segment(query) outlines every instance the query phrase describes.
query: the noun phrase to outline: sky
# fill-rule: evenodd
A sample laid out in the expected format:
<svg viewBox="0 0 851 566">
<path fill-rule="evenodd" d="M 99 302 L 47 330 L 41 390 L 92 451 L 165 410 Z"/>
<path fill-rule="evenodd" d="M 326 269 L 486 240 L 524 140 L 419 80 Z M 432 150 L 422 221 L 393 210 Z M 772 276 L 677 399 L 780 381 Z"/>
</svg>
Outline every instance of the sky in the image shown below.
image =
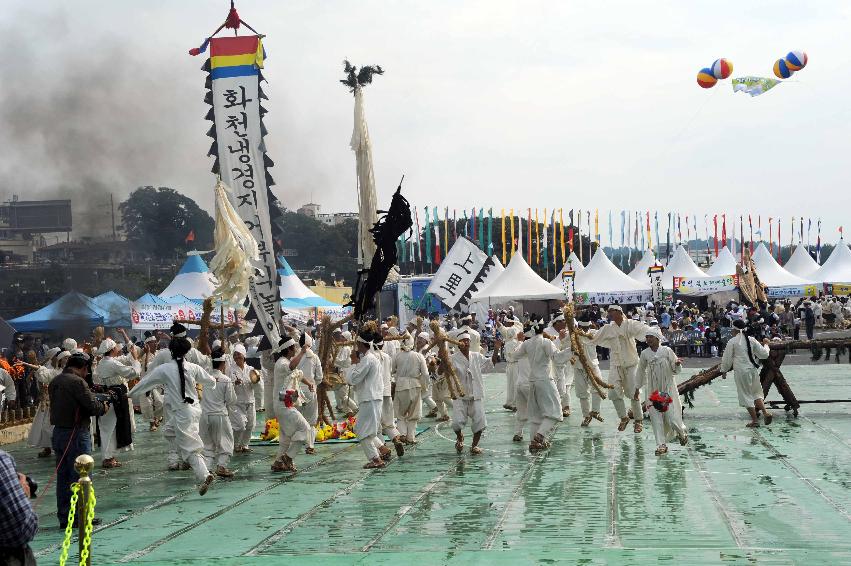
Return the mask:
<svg viewBox="0 0 851 566">
<path fill-rule="evenodd" d="M 835 241 L 840 224 L 850 225 L 849 160 L 851 156 L 851 71 L 851 3 L 840 1 L 660 1 L 554 2 L 486 0 L 269 2 L 237 0 L 240 17 L 266 36 L 267 145 L 280 200 L 292 209 L 312 200 L 329 213 L 356 210 L 355 160 L 350 147 L 353 97 L 340 82 L 344 57 L 358 65 L 379 64 L 387 70 L 365 92 L 380 203 L 386 203 L 404 173 L 404 195 L 419 208 L 485 209 L 599 209 L 606 244 L 608 210 L 612 208 L 619 238 L 619 210 L 677 211 L 702 218 L 720 213 L 782 218 L 785 243 L 792 217 L 822 217 L 824 241 Z M 110 192 L 119 201 L 140 185 L 171 186 L 212 210 L 214 180 L 208 150 L 203 58 L 188 56 L 225 18 L 229 2 L 109 1 L 6 1 L 0 15 L 0 47 L 6 55 L 0 69 L 0 198 L 75 198 L 75 223 L 102 227 Z M 795 48 L 807 51 L 811 63 L 789 80 L 756 99 L 733 91 L 728 79 L 705 91 L 696 84 L 696 73 L 721 56 L 734 62 L 734 76 L 772 76 L 773 62 Z"/>
</svg>

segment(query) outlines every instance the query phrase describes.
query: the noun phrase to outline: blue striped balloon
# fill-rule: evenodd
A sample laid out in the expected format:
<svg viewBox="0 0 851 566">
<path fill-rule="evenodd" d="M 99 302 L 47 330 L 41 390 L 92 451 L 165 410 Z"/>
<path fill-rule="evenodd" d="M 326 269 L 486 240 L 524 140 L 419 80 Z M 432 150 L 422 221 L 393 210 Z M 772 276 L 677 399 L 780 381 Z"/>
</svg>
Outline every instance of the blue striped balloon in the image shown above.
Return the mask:
<svg viewBox="0 0 851 566">
<path fill-rule="evenodd" d="M 792 71 L 797 71 L 805 67 L 808 61 L 808 58 L 805 52 L 799 50 L 795 51 L 792 51 L 788 53 L 785 59 L 786 64 L 788 68 Z"/>
<path fill-rule="evenodd" d="M 790 77 L 793 73 L 793 71 L 789 69 L 784 59 L 778 59 L 775 63 L 773 69 L 774 75 L 781 79 L 785 79 Z"/>
</svg>

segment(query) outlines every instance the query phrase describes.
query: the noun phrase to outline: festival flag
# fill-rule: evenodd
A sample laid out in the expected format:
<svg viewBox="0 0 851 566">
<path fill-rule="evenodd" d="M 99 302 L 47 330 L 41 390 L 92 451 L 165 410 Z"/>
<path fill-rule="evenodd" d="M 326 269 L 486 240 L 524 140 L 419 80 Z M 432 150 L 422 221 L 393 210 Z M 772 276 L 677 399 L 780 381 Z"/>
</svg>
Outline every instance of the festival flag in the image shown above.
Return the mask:
<svg viewBox="0 0 851 566">
<path fill-rule="evenodd" d="M 581 222 L 582 218 L 582 210 L 578 208 L 576 219 L 576 229 L 575 233 L 578 241 L 579 246 L 578 253 L 580 261 L 584 264 L 583 252 L 582 239 Z"/>
<path fill-rule="evenodd" d="M 769 217 L 768 222 L 769 220 L 769 244 L 770 242 L 769 250 L 771 255 L 773 256 L 773 217 Z"/>
<path fill-rule="evenodd" d="M 432 264 L 431 236 L 431 229 L 429 213 L 429 208 L 425 206 L 424 231 L 425 248 L 426 256 L 426 260 L 428 264 Z"/>
<path fill-rule="evenodd" d="M 418 211 L 417 207 L 414 207 L 415 213 L 415 221 L 417 238 L 416 241 L 418 261 L 422 261 L 422 257 L 423 257 L 422 253 L 421 236 L 421 230 L 419 221 L 418 216 Z"/>
<path fill-rule="evenodd" d="M 625 231 L 624 233 L 626 221 L 625 215 L 626 217 L 626 211 L 622 210 L 620 214 L 621 221 L 620 224 L 620 231 L 621 235 L 620 242 L 620 246 L 622 249 L 625 245 Z"/>
<path fill-rule="evenodd" d="M 761 226 L 761 215 L 758 215 L 757 235 L 759 236 L 760 242 L 764 242 L 763 241 Z"/>
<path fill-rule="evenodd" d="M 613 210 L 609 209 L 608 214 L 609 239 L 609 247 L 613 249 L 613 238 L 612 215 L 612 211 Z"/>
<path fill-rule="evenodd" d="M 478 234 L 479 232 L 478 243 L 479 247 L 483 250 L 485 249 L 484 226 L 484 210 L 482 206 L 479 210 L 478 225 Z"/>
<path fill-rule="evenodd" d="M 650 212 L 646 210 L 646 221 L 647 243 L 647 249 L 652 251 L 652 240 L 651 236 L 650 217 Z"/>
<path fill-rule="evenodd" d="M 744 258 L 745 243 L 744 239 L 743 220 L 743 215 L 740 215 L 740 231 L 739 235 L 740 241 L 740 258 Z"/>
<path fill-rule="evenodd" d="M 658 211 L 654 211 L 655 238 L 656 240 L 657 246 L 661 246 L 661 241 L 660 237 L 659 226 Z"/>
<path fill-rule="evenodd" d="M 477 208 L 473 207 L 471 213 L 471 229 L 472 241 L 477 242 L 478 238 L 477 239 L 477 234 L 476 227 L 477 229 L 476 216 L 476 209 Z"/>
<path fill-rule="evenodd" d="M 599 248 L 601 242 L 601 238 L 599 228 L 599 209 L 595 209 L 594 220 L 595 240 Z"/>
<path fill-rule="evenodd" d="M 528 208 L 527 211 L 528 217 L 527 221 L 528 241 L 528 246 L 527 261 L 531 266 L 532 262 L 532 227 L 531 212 L 531 208 Z"/>
<path fill-rule="evenodd" d="M 820 254 L 821 250 L 820 238 L 821 222 L 820 217 L 817 221 L 817 233 L 816 256 L 816 262 L 821 264 Z"/>
<path fill-rule="evenodd" d="M 434 236 L 435 240 L 434 249 L 434 263 L 439 266 L 441 262 L 440 226 L 439 215 L 436 205 L 433 209 L 434 223 Z"/>
<path fill-rule="evenodd" d="M 778 229 L 777 236 L 778 240 L 777 253 L 777 259 L 779 263 L 781 255 L 782 241 L 781 237 L 781 233 L 782 217 L 778 217 L 778 221 L 777 223 Z"/>
<path fill-rule="evenodd" d="M 457 212 L 454 208 L 453 211 L 453 243 L 457 241 L 458 240 L 457 225 Z"/>
<path fill-rule="evenodd" d="M 559 208 L 561 247 L 562 264 L 565 264 L 567 258 L 565 246 L 565 232 L 563 214 L 563 209 Z M 573 209 L 571 209 L 569 213 L 570 226 L 569 231 L 569 248 L 572 254 L 573 250 L 573 231 L 572 227 L 573 223 Z"/>
<path fill-rule="evenodd" d="M 688 244 L 691 240 L 690 232 L 689 215 L 686 215 L 685 219 L 687 231 L 686 243 Z"/>
<path fill-rule="evenodd" d="M 449 211 L 448 207 L 445 207 L 444 216 L 444 248 L 443 246 L 444 253 L 448 253 L 449 247 L 449 234 L 448 225 Z"/>
<path fill-rule="evenodd" d="M 501 210 L 501 232 L 502 254 L 502 264 L 505 265 L 507 260 L 506 253 L 506 217 L 505 210 L 503 207 Z"/>
<path fill-rule="evenodd" d="M 209 46 L 210 56 L 202 68 L 207 73 L 205 102 L 211 106 L 206 118 L 214 122 L 207 135 L 214 139 L 207 155 L 215 158 L 212 170 L 231 191 L 228 195 L 230 202 L 258 245 L 259 256 L 251 261 L 255 274 L 249 285 L 249 296 L 252 315 L 257 317 L 257 323 L 250 335 L 265 337 L 264 346 L 277 345 L 280 336 L 278 322 L 281 318 L 280 294 L 277 282 L 276 254 L 282 240 L 281 209 L 278 200 L 271 191 L 274 182 L 269 171 L 274 162 L 266 155 L 264 116 L 266 111 L 259 102 L 267 97 L 260 85 L 265 56 L 262 39 L 258 34 L 234 37 L 213 37 L 203 43 Z M 237 114 L 240 119 L 235 121 L 232 114 Z"/>
<path fill-rule="evenodd" d="M 671 257 L 670 247 L 671 227 L 671 212 L 668 212 L 667 215 L 668 220 L 666 238 L 666 259 Z"/>
<path fill-rule="evenodd" d="M 514 213 L 513 208 L 510 211 L 510 224 L 511 246 L 511 251 L 510 258 L 513 258 L 516 246 L 514 222 Z"/>
<path fill-rule="evenodd" d="M 726 217 L 726 213 L 722 213 L 722 242 L 721 246 L 722 248 L 727 247 L 727 236 Z"/>
<path fill-rule="evenodd" d="M 536 265 L 540 263 L 540 256 L 541 252 L 539 226 L 538 210 L 536 207 L 535 214 L 535 225 L 534 223 L 536 246 L 535 263 Z"/>
<path fill-rule="evenodd" d="M 753 255 L 754 246 L 754 242 L 753 235 L 754 234 L 753 230 L 752 215 L 750 214 L 748 215 L 749 221 L 749 232 L 750 248 L 749 250 L 751 255 Z"/>
<path fill-rule="evenodd" d="M 469 218 L 468 218 L 466 209 L 465 208 L 463 212 L 464 230 L 464 236 L 470 239 L 469 222 Z"/>
<path fill-rule="evenodd" d="M 639 247 L 639 232 L 644 232 L 640 228 L 640 213 L 637 211 L 635 211 L 634 228 L 634 244 L 637 250 Z"/>
<path fill-rule="evenodd" d="M 714 254 L 716 258 L 719 252 L 718 239 L 718 216 L 716 213 L 713 218 L 714 228 Z"/>
<path fill-rule="evenodd" d="M 807 228 L 807 247 L 808 253 L 809 253 L 811 245 L 811 228 L 812 222 L 811 217 L 808 217 Z"/>
<path fill-rule="evenodd" d="M 591 246 L 591 213 L 590 209 L 586 211 L 586 218 L 587 236 L 589 240 L 589 258 L 588 256 L 589 262 L 593 254 L 593 250 Z"/>
<path fill-rule="evenodd" d="M 678 244 L 682 244 L 681 218 L 680 213 L 677 213 L 677 236 Z"/>
<path fill-rule="evenodd" d="M 843 239 L 843 227 L 841 226 L 839 226 L 838 230 L 840 235 L 840 239 Z"/>
<path fill-rule="evenodd" d="M 492 240 L 493 219 L 492 212 L 492 208 L 489 208 L 488 215 L 488 223 L 487 246 L 487 252 L 489 256 L 492 256 L 494 252 Z"/>
</svg>

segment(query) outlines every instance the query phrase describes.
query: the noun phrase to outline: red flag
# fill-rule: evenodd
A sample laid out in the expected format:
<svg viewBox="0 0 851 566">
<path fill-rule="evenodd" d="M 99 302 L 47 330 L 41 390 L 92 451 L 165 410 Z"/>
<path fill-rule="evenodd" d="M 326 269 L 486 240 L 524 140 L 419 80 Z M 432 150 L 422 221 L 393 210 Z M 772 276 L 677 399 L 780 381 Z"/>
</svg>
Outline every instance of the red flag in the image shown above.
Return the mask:
<svg viewBox="0 0 851 566">
<path fill-rule="evenodd" d="M 574 250 L 574 228 L 571 226 L 568 230 L 568 241 L 569 247 L 571 254 Z"/>
<path fill-rule="evenodd" d="M 726 227 L 726 214 L 722 214 L 722 248 L 727 246 Z"/>
<path fill-rule="evenodd" d="M 714 228 L 714 253 L 717 258 L 719 250 L 718 243 L 718 220 L 717 214 L 713 216 Z"/>
<path fill-rule="evenodd" d="M 195 238 L 194 229 L 188 233 L 185 239 L 185 243 L 187 244 L 195 241 Z"/>
</svg>

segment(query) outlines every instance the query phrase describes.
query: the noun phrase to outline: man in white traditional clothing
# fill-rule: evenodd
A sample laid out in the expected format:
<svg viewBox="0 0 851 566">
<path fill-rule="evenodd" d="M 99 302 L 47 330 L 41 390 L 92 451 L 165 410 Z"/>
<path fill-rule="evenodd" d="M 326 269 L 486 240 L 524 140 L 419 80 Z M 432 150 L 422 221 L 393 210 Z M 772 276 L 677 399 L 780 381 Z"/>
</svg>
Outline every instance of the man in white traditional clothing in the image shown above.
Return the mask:
<svg viewBox="0 0 851 566">
<path fill-rule="evenodd" d="M 417 335 L 416 348 L 425 358 L 429 372 L 429 382 L 428 387 L 423 394 L 423 401 L 430 410 L 426 417 L 435 418 L 439 422 L 445 422 L 449 420 L 449 411 L 452 401 L 446 375 L 440 375 L 440 366 L 437 355 L 436 346 L 429 348 L 431 337 L 427 332 L 421 332 Z"/>
<path fill-rule="evenodd" d="M 592 340 L 592 344 L 609 348 L 610 358 L 609 382 L 614 386 L 610 393 L 613 404 L 620 419 L 617 430 L 623 432 L 628 425 L 630 418 L 627 413 L 624 399 L 631 399 L 631 405 L 634 421 L 634 432 L 637 434 L 643 431 L 643 413 L 640 401 L 632 397 L 638 383 L 635 375 L 638 362 L 636 340 L 644 342 L 648 326 L 640 321 L 625 318 L 621 305 L 614 304 L 609 306 L 608 311 L 610 322 L 602 326 Z"/>
<path fill-rule="evenodd" d="M 421 396 L 428 386 L 430 379 L 426 361 L 422 354 L 414 350 L 414 340 L 406 331 L 400 344 L 400 348 L 393 360 L 392 371 L 396 381 L 394 404 L 394 411 L 397 418 L 401 441 L 406 444 L 411 445 L 416 443 L 416 431 L 418 422 L 422 417 L 422 407 Z"/>
<path fill-rule="evenodd" d="M 257 371 L 246 363 L 246 350 L 244 345 L 238 343 L 233 346 L 231 357 L 233 362 L 229 365 L 228 373 L 233 385 L 236 396 L 236 402 L 230 412 L 230 416 L 234 434 L 235 453 L 248 453 L 252 451 L 249 446 L 252 433 L 256 423 L 256 409 L 254 391 L 254 380 L 258 379 L 251 374 Z"/>
<path fill-rule="evenodd" d="M 546 323 L 541 319 L 532 321 L 530 329 L 534 336 L 524 342 L 512 356 L 515 359 L 528 358 L 530 366 L 529 377 L 529 396 L 527 402 L 528 417 L 531 424 L 531 438 L 529 450 L 533 452 L 547 448 L 549 444 L 548 436 L 555 425 L 563 420 L 560 398 L 552 372 L 552 362 L 567 363 L 570 354 L 569 350 L 561 350 L 544 333 Z"/>
<path fill-rule="evenodd" d="M 381 426 L 382 434 L 390 438 L 399 457 L 404 456 L 404 444 L 400 438 L 400 433 L 395 424 L 395 413 L 392 395 L 393 387 L 393 360 L 387 353 L 383 351 L 385 344 L 383 337 L 379 335 L 374 342 L 374 346 L 376 353 L 381 365 L 383 385 L 383 395 L 381 411 Z M 382 454 L 382 459 L 388 460 L 390 456 L 389 451 Z"/>
<path fill-rule="evenodd" d="M 461 325 L 457 330 L 453 330 L 449 334 L 450 337 L 456 336 L 456 337 L 463 333 L 470 335 L 470 348 L 472 352 L 481 353 L 481 336 L 479 332 L 472 328 L 474 321 L 473 314 L 468 313 L 463 315 L 460 321 Z"/>
<path fill-rule="evenodd" d="M 229 377 L 223 372 L 227 370 L 229 356 L 220 348 L 214 350 L 211 355 L 213 370 L 210 375 L 216 382 L 216 387 L 205 391 L 201 397 L 200 404 L 202 411 L 199 424 L 199 434 L 204 446 L 203 453 L 207 467 L 214 470 L 217 476 L 226 478 L 233 477 L 234 473 L 227 468 L 234 449 L 234 437 L 229 415 L 229 408 L 236 404 L 237 400 L 233 385 Z"/>
<path fill-rule="evenodd" d="M 567 357 L 559 356 L 553 359 L 553 370 L 556 386 L 560 396 L 560 402 L 562 409 L 562 415 L 567 418 L 570 414 L 570 390 L 574 382 L 573 366 L 569 364 Z M 545 333 L 555 341 L 559 351 L 569 350 L 570 343 L 570 339 L 566 329 L 566 321 L 563 313 L 559 310 L 555 315 Z"/>
<path fill-rule="evenodd" d="M 138 378 L 141 370 L 135 350 L 131 347 L 129 355 L 122 355 L 122 349 L 110 338 L 105 338 L 97 348 L 97 354 L 102 357 L 95 367 L 92 378 L 95 385 L 100 386 L 122 396 L 126 396 L 128 391 L 128 380 Z M 111 403 L 107 412 L 102 416 L 98 418 L 102 456 L 102 467 L 106 469 L 120 467 L 121 463 L 115 459 L 115 452 L 118 448 L 117 427 L 120 419 L 132 420 L 132 412 L 128 410 L 127 397 L 121 397 L 125 400 L 123 405 L 119 403 Z M 121 445 L 127 450 L 133 450 L 132 436 L 127 443 Z M 126 422 L 126 434 L 130 436 L 130 423 Z M 126 342 L 131 343 L 122 329 Z M 117 415 L 120 410 L 123 416 Z"/>
<path fill-rule="evenodd" d="M 309 349 L 304 343 L 300 344 L 292 336 L 285 336 L 279 340 L 278 346 L 271 351 L 275 360 L 273 373 L 275 396 L 273 400 L 274 413 L 279 425 L 279 446 L 277 456 L 271 467 L 273 472 L 295 471 L 294 459 L 297 449 L 296 441 L 304 441 L 307 447 L 313 448 L 314 431 L 311 426 L 309 432 L 304 430 L 302 421 L 307 422 L 297 408 L 301 403 L 298 392 L 302 382 L 306 382 L 303 372 L 299 367 Z M 289 396 L 289 406 L 285 401 L 288 392 L 295 392 Z M 286 430 L 287 422 L 290 429 Z"/>
<path fill-rule="evenodd" d="M 603 422 L 604 420 L 600 413 L 601 397 L 597 389 L 592 384 L 592 377 L 587 375 L 584 367 L 578 359 L 579 353 L 574 351 L 570 362 L 574 369 L 576 393 L 580 401 L 580 406 L 583 416 L 582 427 L 588 427 L 593 419 Z M 585 356 L 589 363 L 590 368 L 595 374 L 598 380 L 602 381 L 602 375 L 600 371 L 596 345 L 591 341 L 596 331 L 593 327 L 593 322 L 585 320 L 576 322 L 582 334 L 577 335 L 578 346 L 584 350 Z"/>
<path fill-rule="evenodd" d="M 733 322 L 733 336 L 728 342 L 724 350 L 719 370 L 724 373 L 733 370 L 738 397 L 739 405 L 746 408 L 751 420 L 746 426 L 752 428 L 759 427 L 758 415 L 757 411 L 762 411 L 765 425 L 772 423 L 773 415 L 764 407 L 763 392 L 759 374 L 760 370 L 760 360 L 768 359 L 769 353 L 767 346 L 757 341 L 746 332 L 747 324 L 741 319 Z"/>
<path fill-rule="evenodd" d="M 163 418 L 163 394 L 160 388 L 154 388 L 140 399 L 140 409 L 143 416 L 149 423 L 149 431 L 156 431 Z M 143 349 L 140 362 L 141 368 L 141 376 L 145 375 L 156 366 L 151 366 L 151 363 L 157 354 L 158 340 L 155 334 L 150 331 L 145 331 L 143 345 Z"/>
<path fill-rule="evenodd" d="M 23 362 L 18 363 L 35 370 L 35 376 L 40 389 L 39 402 L 32 424 L 28 438 L 29 446 L 41 448 L 38 457 L 43 458 L 51 455 L 53 427 L 50 422 L 50 409 L 48 387 L 53 378 L 62 373 L 65 363 L 71 352 L 63 351 L 58 347 L 48 349 L 45 355 L 45 360 L 39 367 Z"/>
<path fill-rule="evenodd" d="M 343 414 L 351 416 L 355 414 L 358 410 L 358 405 L 351 397 L 351 391 L 344 374 L 348 371 L 352 364 L 351 360 L 353 348 L 343 343 L 352 341 L 352 334 L 348 331 L 340 331 L 338 328 L 333 334 L 333 338 L 336 343 L 341 344 L 338 349 L 334 362 L 339 374 L 343 377 L 344 381 L 333 388 L 337 412 Z"/>
<path fill-rule="evenodd" d="M 381 363 L 373 348 L 373 344 L 377 337 L 365 330 L 356 340 L 356 350 L 351 356 L 356 362 L 346 374 L 346 380 L 354 389 L 358 401 L 359 411 L 354 431 L 367 459 L 367 463 L 363 468 L 383 468 L 386 464 L 382 459 L 382 454 L 388 454 L 389 450 L 378 437 L 381 432 L 381 408 L 383 401 L 384 385 L 382 375 Z"/>
<path fill-rule="evenodd" d="M 180 460 L 188 463 L 201 483 L 198 488 L 200 495 L 204 495 L 214 480 L 214 476 L 210 473 L 203 456 L 204 445 L 199 433 L 199 423 L 202 411 L 198 397 L 197 386 L 201 384 L 206 390 L 216 388 L 216 381 L 201 367 L 184 359 L 192 348 L 191 343 L 184 337 L 174 337 L 169 344 L 169 351 L 173 359 L 151 371 L 138 382 L 131 392 L 131 397 L 137 401 L 148 391 L 159 385 L 163 385 L 165 392 L 164 401 L 175 436 L 175 442 Z"/>
<path fill-rule="evenodd" d="M 505 317 L 503 325 L 498 323 L 498 332 L 504 345 L 503 348 L 506 353 L 506 378 L 507 382 L 506 389 L 506 396 L 503 408 L 507 410 L 514 411 L 518 411 L 518 404 L 516 398 L 518 375 L 518 361 L 513 361 L 508 359 L 507 352 L 513 352 L 519 347 L 518 336 L 523 334 L 523 330 L 522 323 L 517 319 Z M 526 383 L 528 386 L 528 379 Z"/>
<path fill-rule="evenodd" d="M 682 407 L 674 375 L 679 374 L 683 363 L 670 348 L 660 344 L 664 339 L 660 329 L 656 327 L 652 327 L 647 330 L 645 340 L 648 346 L 641 353 L 636 372 L 639 383 L 645 390 L 645 398 L 644 403 L 647 408 L 657 445 L 655 453 L 658 456 L 668 452 L 667 442 L 669 438 L 677 437 L 683 447 L 688 441 L 687 430 L 682 420 Z M 640 388 L 636 388 L 633 394 L 633 399 L 639 399 Z"/>
<path fill-rule="evenodd" d="M 513 396 L 515 416 L 515 431 L 512 441 L 517 442 L 522 442 L 524 429 L 528 422 L 528 401 L 530 393 L 530 384 L 529 380 L 530 366 L 528 357 L 519 355 L 519 350 L 526 339 L 532 336 L 531 329 L 528 335 L 520 328 L 512 338 L 504 344 L 503 349 L 508 366 L 513 367 L 514 375 L 513 379 L 515 392 Z M 534 432 L 530 432 L 530 438 L 534 436 Z M 512 325 L 512 329 L 517 328 Z"/>
<path fill-rule="evenodd" d="M 251 382 L 255 400 L 255 406 L 258 412 L 266 412 L 264 378 L 262 368 L 259 362 L 260 354 L 258 348 L 261 336 L 251 336 L 244 339 L 246 350 L 246 363 L 252 367 L 258 372 L 256 376 L 258 382 Z"/>
<path fill-rule="evenodd" d="M 497 340 L 492 358 L 488 358 L 479 352 L 471 350 L 471 337 L 469 333 L 463 332 L 456 336 L 459 343 L 458 350 L 451 355 L 450 359 L 465 395 L 452 401 L 452 427 L 456 434 L 455 452 L 462 453 L 464 446 L 464 437 L 463 430 L 469 420 L 473 435 L 471 454 L 481 454 L 482 450 L 479 445 L 482 434 L 486 427 L 486 421 L 483 397 L 484 390 L 482 373 L 493 371 L 497 350 L 502 344 Z"/>
<path fill-rule="evenodd" d="M 303 333 L 298 341 L 304 353 L 298 366 L 303 375 L 302 380 L 299 384 L 299 396 L 302 401 L 301 405 L 296 408 L 304 417 L 307 422 L 314 424 L 318 422 L 318 406 L 317 391 L 324 378 L 320 358 L 312 348 L 313 340 L 309 334 Z M 311 442 L 306 449 L 307 454 L 314 454 L 315 450 Z"/>
</svg>

